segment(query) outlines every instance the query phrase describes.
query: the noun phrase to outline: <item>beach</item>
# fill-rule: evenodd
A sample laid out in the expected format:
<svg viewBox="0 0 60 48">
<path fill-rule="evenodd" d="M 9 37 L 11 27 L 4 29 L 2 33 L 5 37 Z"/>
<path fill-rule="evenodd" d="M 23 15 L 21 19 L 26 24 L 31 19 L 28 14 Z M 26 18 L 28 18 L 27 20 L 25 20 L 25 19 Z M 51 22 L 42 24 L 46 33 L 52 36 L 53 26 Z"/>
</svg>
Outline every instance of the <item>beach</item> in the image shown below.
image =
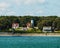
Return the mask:
<svg viewBox="0 0 60 48">
<path fill-rule="evenodd" d="M 0 33 L 0 36 L 60 36 L 60 33 L 13 33 L 15 34 L 9 33 L 7 33 L 3 32 L 5 33 Z"/>
</svg>

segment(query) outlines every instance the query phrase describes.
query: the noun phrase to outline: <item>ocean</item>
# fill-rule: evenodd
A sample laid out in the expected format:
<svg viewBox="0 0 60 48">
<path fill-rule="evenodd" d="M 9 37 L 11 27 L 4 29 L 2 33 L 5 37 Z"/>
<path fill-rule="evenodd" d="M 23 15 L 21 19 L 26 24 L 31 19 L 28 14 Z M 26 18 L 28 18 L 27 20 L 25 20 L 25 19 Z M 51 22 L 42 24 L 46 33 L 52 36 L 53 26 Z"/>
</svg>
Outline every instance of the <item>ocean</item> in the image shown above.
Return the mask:
<svg viewBox="0 0 60 48">
<path fill-rule="evenodd" d="M 0 36 L 0 48 L 60 48 L 60 37 L 47 36 Z"/>
</svg>

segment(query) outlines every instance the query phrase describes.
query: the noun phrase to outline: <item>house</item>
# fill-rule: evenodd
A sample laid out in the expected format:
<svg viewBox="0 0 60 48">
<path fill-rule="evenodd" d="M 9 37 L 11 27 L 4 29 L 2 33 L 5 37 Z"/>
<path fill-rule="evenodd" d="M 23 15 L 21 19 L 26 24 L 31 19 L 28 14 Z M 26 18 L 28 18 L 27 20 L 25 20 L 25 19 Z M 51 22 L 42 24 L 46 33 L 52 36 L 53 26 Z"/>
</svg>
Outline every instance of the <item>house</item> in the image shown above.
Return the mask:
<svg viewBox="0 0 60 48">
<path fill-rule="evenodd" d="M 50 26 L 48 27 L 43 27 L 43 30 L 41 31 L 46 32 L 52 32 L 52 27 Z"/>
<path fill-rule="evenodd" d="M 29 22 L 26 24 L 27 28 L 31 28 L 29 27 L 34 28 L 34 20 L 31 20 L 31 22 Z"/>
<path fill-rule="evenodd" d="M 26 24 L 27 28 L 30 28 L 31 27 L 31 23 L 29 22 Z"/>
<path fill-rule="evenodd" d="M 16 29 L 17 28 L 19 27 L 19 23 L 12 23 L 12 28 Z"/>
</svg>

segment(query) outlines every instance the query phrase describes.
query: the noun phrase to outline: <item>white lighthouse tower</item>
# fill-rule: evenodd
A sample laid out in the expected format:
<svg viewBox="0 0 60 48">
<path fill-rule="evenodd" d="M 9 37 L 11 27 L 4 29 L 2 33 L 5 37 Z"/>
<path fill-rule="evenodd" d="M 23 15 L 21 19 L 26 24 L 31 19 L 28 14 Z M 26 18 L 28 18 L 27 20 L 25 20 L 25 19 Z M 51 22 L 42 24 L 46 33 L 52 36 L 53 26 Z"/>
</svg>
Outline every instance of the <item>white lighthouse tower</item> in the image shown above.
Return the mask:
<svg viewBox="0 0 60 48">
<path fill-rule="evenodd" d="M 34 28 L 34 20 L 31 20 L 31 27 Z"/>
</svg>

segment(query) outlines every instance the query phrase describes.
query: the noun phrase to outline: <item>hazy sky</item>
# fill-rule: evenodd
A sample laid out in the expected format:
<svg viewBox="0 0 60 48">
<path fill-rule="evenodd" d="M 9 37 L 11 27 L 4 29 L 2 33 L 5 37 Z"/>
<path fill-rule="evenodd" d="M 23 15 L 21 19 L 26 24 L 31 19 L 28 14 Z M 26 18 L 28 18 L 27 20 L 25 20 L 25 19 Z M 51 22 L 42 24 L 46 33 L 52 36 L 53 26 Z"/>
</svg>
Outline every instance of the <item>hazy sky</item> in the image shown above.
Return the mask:
<svg viewBox="0 0 60 48">
<path fill-rule="evenodd" d="M 23 15 L 21 16 L 25 15 L 29 15 L 40 16 L 52 15 L 55 15 L 60 16 L 60 0 L 0 0 L 0 15 Z"/>
</svg>

